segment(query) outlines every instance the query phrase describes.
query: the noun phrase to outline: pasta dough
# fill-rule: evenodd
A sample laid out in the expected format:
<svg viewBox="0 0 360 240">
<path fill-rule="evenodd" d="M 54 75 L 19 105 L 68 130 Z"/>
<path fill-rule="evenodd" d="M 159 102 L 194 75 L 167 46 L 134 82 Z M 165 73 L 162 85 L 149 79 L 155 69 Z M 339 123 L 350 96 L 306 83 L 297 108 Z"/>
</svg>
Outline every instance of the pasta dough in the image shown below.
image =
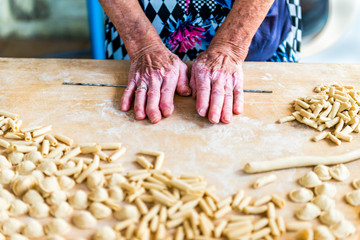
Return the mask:
<svg viewBox="0 0 360 240">
<path fill-rule="evenodd" d="M 243 170 L 247 173 L 256 173 L 269 171 L 283 169 L 300 167 L 322 165 L 331 165 L 351 162 L 360 158 L 360 150 L 357 150 L 343 154 L 334 156 L 321 157 L 315 156 L 299 156 L 287 157 L 273 160 L 265 161 L 254 161 L 246 163 Z"/>
<path fill-rule="evenodd" d="M 318 176 L 313 172 L 311 171 L 307 173 L 304 176 L 299 179 L 299 184 L 307 188 L 312 188 L 317 186 L 321 184 L 322 183 L 319 179 Z"/>
<path fill-rule="evenodd" d="M 295 202 L 302 203 L 308 202 L 313 199 L 313 195 L 314 195 L 312 191 L 308 189 L 304 188 L 299 188 L 301 189 L 297 189 L 290 192 L 289 195 L 290 199 Z"/>
<path fill-rule="evenodd" d="M 312 220 L 318 217 L 321 213 L 321 212 L 320 208 L 316 205 L 312 203 L 308 203 L 306 204 L 296 212 L 296 216 L 299 220 L 303 220 L 308 221 Z"/>
</svg>

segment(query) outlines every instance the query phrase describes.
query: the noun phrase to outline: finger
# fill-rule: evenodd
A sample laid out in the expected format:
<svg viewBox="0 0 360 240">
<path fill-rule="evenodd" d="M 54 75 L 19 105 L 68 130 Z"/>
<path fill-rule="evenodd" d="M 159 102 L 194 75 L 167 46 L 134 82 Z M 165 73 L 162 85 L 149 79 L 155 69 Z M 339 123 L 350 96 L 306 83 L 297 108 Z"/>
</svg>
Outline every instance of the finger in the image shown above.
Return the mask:
<svg viewBox="0 0 360 240">
<path fill-rule="evenodd" d="M 225 75 L 221 74 L 215 82 L 213 83 L 211 93 L 210 107 L 208 117 L 211 123 L 218 123 L 220 119 L 221 114 L 223 107 L 224 102 L 225 86 Z"/>
<path fill-rule="evenodd" d="M 176 88 L 177 93 L 182 96 L 188 96 L 191 94 L 191 90 L 189 86 L 189 82 L 187 74 L 188 70 L 188 68 L 186 64 L 182 62 L 180 62 L 179 69 L 179 75 Z"/>
<path fill-rule="evenodd" d="M 196 99 L 196 93 L 197 95 L 196 86 L 196 78 L 194 74 L 192 74 L 191 77 L 190 81 L 190 85 L 192 93 L 193 98 Z"/>
<path fill-rule="evenodd" d="M 239 114 L 243 113 L 244 109 L 244 102 L 243 83 L 243 78 L 240 76 L 236 76 L 236 75 L 233 77 L 238 79 L 234 79 L 235 84 L 236 82 L 234 89 L 234 102 L 233 111 L 235 114 Z"/>
<path fill-rule="evenodd" d="M 224 102 L 221 115 L 221 121 L 224 123 L 229 123 L 232 121 L 233 113 L 233 79 L 231 78 L 227 78 L 226 81 L 225 87 L 225 91 Z"/>
<path fill-rule="evenodd" d="M 135 101 L 134 105 L 135 119 L 140 120 L 146 119 L 145 118 L 146 116 L 145 111 L 146 95 L 145 82 L 143 85 L 144 88 L 140 88 L 135 91 Z"/>
<path fill-rule="evenodd" d="M 178 75 L 174 74 L 171 73 L 164 77 L 163 85 L 162 83 L 161 89 L 160 104 L 160 108 L 161 112 L 164 117 L 167 117 L 171 115 L 174 109 L 174 95 L 176 87 Z"/>
<path fill-rule="evenodd" d="M 161 113 L 159 107 L 160 99 L 160 95 L 161 79 L 159 74 L 152 72 L 150 75 L 150 84 L 149 89 L 147 95 L 146 114 L 152 123 L 156 123 L 160 121 L 161 119 Z"/>
<path fill-rule="evenodd" d="M 206 73 L 208 72 L 203 72 L 199 73 L 195 73 L 196 87 L 196 95 L 197 101 L 196 105 L 197 111 L 200 116 L 205 117 L 207 113 L 209 107 L 210 95 L 210 88 L 211 90 L 210 83 L 210 76 Z"/>
<path fill-rule="evenodd" d="M 125 112 L 129 110 L 131 106 L 131 103 L 133 99 L 136 87 L 136 85 L 135 81 L 130 81 L 128 85 L 124 91 L 123 95 L 122 95 L 120 107 L 121 111 L 125 111 Z"/>
</svg>

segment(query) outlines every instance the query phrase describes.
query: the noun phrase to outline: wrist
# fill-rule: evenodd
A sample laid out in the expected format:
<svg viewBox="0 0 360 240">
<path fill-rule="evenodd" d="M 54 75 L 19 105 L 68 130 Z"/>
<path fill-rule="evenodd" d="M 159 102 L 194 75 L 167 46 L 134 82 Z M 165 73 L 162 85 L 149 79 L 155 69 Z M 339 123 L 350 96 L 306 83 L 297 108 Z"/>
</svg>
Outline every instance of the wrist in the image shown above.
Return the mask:
<svg viewBox="0 0 360 240">
<path fill-rule="evenodd" d="M 209 52 L 218 52 L 227 54 L 237 62 L 244 62 L 247 55 L 250 44 L 236 44 L 228 40 L 222 39 L 213 39 L 207 50 Z"/>
<path fill-rule="evenodd" d="M 130 59 L 140 58 L 138 57 L 142 55 L 146 52 L 150 51 L 155 48 L 160 48 L 165 46 L 159 37 L 160 36 L 155 36 L 151 37 L 143 37 L 140 39 L 135 39 L 127 44 L 125 44 L 125 46 L 128 52 Z"/>
</svg>

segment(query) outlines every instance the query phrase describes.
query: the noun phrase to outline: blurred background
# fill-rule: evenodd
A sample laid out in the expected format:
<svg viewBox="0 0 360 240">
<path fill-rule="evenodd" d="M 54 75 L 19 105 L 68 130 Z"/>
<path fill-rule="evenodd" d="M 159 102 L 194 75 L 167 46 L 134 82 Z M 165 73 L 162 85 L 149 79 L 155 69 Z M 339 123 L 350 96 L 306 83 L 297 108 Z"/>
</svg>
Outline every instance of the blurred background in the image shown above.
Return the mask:
<svg viewBox="0 0 360 240">
<path fill-rule="evenodd" d="M 60 58 L 104 58 L 103 35 L 104 30 L 102 22 L 103 16 L 101 8 L 97 0 L 0 0 L 0 57 L 25 57 Z M 302 62 L 328 62 L 351 63 L 360 63 L 360 0 L 300 0 L 303 11 L 303 27 Z"/>
</svg>

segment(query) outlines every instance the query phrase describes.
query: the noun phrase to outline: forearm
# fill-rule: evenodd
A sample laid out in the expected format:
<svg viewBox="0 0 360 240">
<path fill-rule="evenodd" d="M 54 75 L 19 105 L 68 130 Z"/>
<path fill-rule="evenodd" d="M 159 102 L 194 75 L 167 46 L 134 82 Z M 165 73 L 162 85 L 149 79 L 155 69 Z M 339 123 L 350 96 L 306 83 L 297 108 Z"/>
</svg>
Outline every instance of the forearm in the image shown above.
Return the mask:
<svg viewBox="0 0 360 240">
<path fill-rule="evenodd" d="M 211 43 L 209 48 L 218 47 L 222 48 L 225 46 L 230 49 L 234 56 L 236 58 L 242 61 L 244 61 L 248 52 L 251 41 L 257 30 L 266 16 L 267 13 L 273 4 L 274 0 L 236 0 L 232 8 L 224 22 L 218 30 Z"/>
<path fill-rule="evenodd" d="M 147 18 L 140 5 L 137 0 L 99 0 L 105 11 L 118 31 L 125 45 L 131 59 L 135 54 L 139 52 L 143 49 L 150 45 L 163 44 L 157 33 L 155 29 Z"/>
</svg>

